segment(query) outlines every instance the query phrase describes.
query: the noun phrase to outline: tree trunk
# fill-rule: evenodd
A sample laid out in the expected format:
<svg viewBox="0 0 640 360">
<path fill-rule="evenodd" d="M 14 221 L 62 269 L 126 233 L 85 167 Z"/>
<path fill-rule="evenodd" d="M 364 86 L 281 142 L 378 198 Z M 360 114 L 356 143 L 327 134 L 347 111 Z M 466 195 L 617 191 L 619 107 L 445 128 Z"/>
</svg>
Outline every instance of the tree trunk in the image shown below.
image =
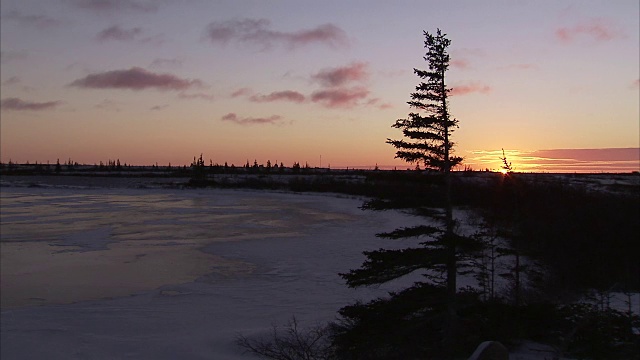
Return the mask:
<svg viewBox="0 0 640 360">
<path fill-rule="evenodd" d="M 445 240 L 447 256 L 446 264 L 447 274 L 447 315 L 445 339 L 445 352 L 452 356 L 453 346 L 455 342 L 456 330 L 456 304 L 457 282 L 456 243 L 454 233 L 454 223 L 452 210 L 451 185 L 451 171 L 449 141 L 449 129 L 447 123 L 449 119 L 446 100 L 446 90 L 443 71 L 441 75 L 441 86 L 443 97 L 442 103 L 443 111 L 443 117 L 445 122 L 444 131 L 444 147 L 445 153 L 444 166 L 445 188 L 445 219 L 446 225 Z"/>
</svg>

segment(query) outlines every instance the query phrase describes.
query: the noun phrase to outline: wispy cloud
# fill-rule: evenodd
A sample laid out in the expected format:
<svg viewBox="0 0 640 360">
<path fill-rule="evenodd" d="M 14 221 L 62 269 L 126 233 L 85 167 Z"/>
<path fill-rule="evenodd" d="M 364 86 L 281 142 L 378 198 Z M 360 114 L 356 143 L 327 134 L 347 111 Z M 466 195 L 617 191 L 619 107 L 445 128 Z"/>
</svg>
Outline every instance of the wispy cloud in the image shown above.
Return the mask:
<svg viewBox="0 0 640 360">
<path fill-rule="evenodd" d="M 505 150 L 507 159 L 513 164 L 517 171 L 551 172 L 627 172 L 640 170 L 640 148 L 601 148 L 599 149 L 556 149 L 531 151 L 513 150 Z M 489 168 L 495 170 L 499 169 L 501 165 L 502 150 L 477 150 L 471 152 L 470 156 L 466 157 L 465 163 L 477 169 Z"/>
<path fill-rule="evenodd" d="M 630 86 L 633 89 L 640 89 L 640 79 L 637 79 L 633 81 L 632 82 Z"/>
<path fill-rule="evenodd" d="M 273 92 L 267 95 L 254 95 L 249 97 L 249 100 L 255 102 L 263 102 L 286 101 L 298 103 L 301 103 L 305 101 L 305 96 L 299 92 L 290 90 L 283 91 Z"/>
<path fill-rule="evenodd" d="M 179 98 L 184 99 L 199 99 L 209 101 L 213 101 L 215 100 L 215 96 L 211 94 L 203 93 L 187 93 L 181 92 L 178 96 Z"/>
<path fill-rule="evenodd" d="M 311 97 L 311 101 L 318 103 L 330 108 L 350 108 L 356 106 L 363 100 L 367 98 L 370 92 L 366 88 L 360 87 L 356 87 L 354 88 L 331 88 L 317 91 L 312 93 Z"/>
<path fill-rule="evenodd" d="M 245 87 L 241 88 L 240 88 L 234 91 L 229 95 L 233 98 L 234 98 L 242 96 L 248 96 L 252 94 L 253 94 L 253 90 L 249 88 Z"/>
<path fill-rule="evenodd" d="M 19 98 L 5 98 L 0 101 L 0 106 L 3 110 L 20 111 L 39 111 L 52 109 L 62 104 L 64 102 L 60 101 L 38 102 L 26 101 Z"/>
<path fill-rule="evenodd" d="M 0 51 L 0 63 L 6 64 L 17 60 L 23 60 L 27 58 L 28 56 L 26 51 Z"/>
<path fill-rule="evenodd" d="M 177 68 L 182 66 L 184 62 L 184 59 L 178 58 L 166 59 L 168 58 L 156 58 L 158 59 L 154 59 L 150 66 L 153 67 Z"/>
<path fill-rule="evenodd" d="M 456 48 L 451 50 L 452 57 L 451 55 L 452 60 L 459 59 L 464 59 L 461 61 L 466 61 L 466 59 L 471 58 L 485 57 L 486 53 L 486 50 L 481 48 Z"/>
<path fill-rule="evenodd" d="M 468 69 L 470 67 L 470 63 L 468 60 L 462 59 L 451 59 L 449 63 L 452 68 L 464 69 Z"/>
<path fill-rule="evenodd" d="M 150 108 L 150 110 L 155 111 L 159 111 L 169 107 L 169 105 L 165 105 L 167 104 L 163 105 L 157 105 Z"/>
<path fill-rule="evenodd" d="M 67 2 L 78 8 L 95 12 L 103 13 L 108 12 L 117 12 L 126 11 L 148 13 L 157 11 L 159 2 L 155 0 L 67 0 Z"/>
<path fill-rule="evenodd" d="M 94 107 L 101 110 L 108 111 L 113 111 L 118 112 L 121 110 L 118 103 L 109 99 L 106 99 L 101 102 L 95 105 Z"/>
<path fill-rule="evenodd" d="M 462 85 L 452 86 L 451 90 L 450 95 L 453 96 L 465 95 L 475 93 L 487 94 L 491 92 L 492 88 L 487 85 L 475 82 L 470 83 Z"/>
<path fill-rule="evenodd" d="M 329 87 L 333 87 L 345 85 L 346 83 L 356 81 L 363 81 L 369 78 L 368 64 L 363 62 L 356 62 L 346 66 L 326 69 L 322 70 L 312 76 L 312 80 L 319 82 L 322 86 Z"/>
<path fill-rule="evenodd" d="M 278 124 L 282 121 L 282 117 L 278 115 L 274 115 L 266 118 L 239 117 L 234 113 L 229 113 L 225 115 L 220 119 L 223 121 L 233 122 L 242 125 L 249 125 L 270 124 Z"/>
<path fill-rule="evenodd" d="M 2 86 L 13 87 L 17 86 L 17 85 L 22 84 L 22 79 L 17 76 L 13 76 L 2 82 Z M 35 90 L 37 90 L 36 89 L 30 86 L 24 85 L 16 87 L 19 89 L 25 92 L 31 92 Z"/>
<path fill-rule="evenodd" d="M 100 41 L 116 40 L 117 41 L 130 41 L 135 39 L 139 35 L 144 31 L 138 27 L 128 29 L 124 29 L 117 25 L 115 25 L 105 29 L 101 31 L 97 34 L 97 39 Z"/>
<path fill-rule="evenodd" d="M 368 99 L 370 92 L 365 85 L 370 76 L 368 64 L 364 62 L 355 62 L 345 66 L 325 69 L 324 69 L 312 75 L 311 80 L 319 83 L 322 89 L 316 91 L 311 94 L 310 98 L 312 102 L 318 103 L 328 108 L 351 108 L 361 104 L 373 105 L 381 101 L 376 98 Z"/>
<path fill-rule="evenodd" d="M 623 37 L 623 32 L 609 21 L 599 18 L 589 19 L 575 25 L 566 27 L 560 27 L 555 30 L 555 35 L 557 39 L 564 43 L 571 43 L 580 38 L 585 38 L 602 42 L 614 40 L 614 39 Z"/>
<path fill-rule="evenodd" d="M 381 110 L 389 109 L 394 107 L 392 104 L 388 103 L 381 103 L 381 99 L 379 98 L 373 98 L 366 102 L 366 105 L 371 106 L 373 106 Z"/>
<path fill-rule="evenodd" d="M 294 49 L 300 47 L 311 44 L 322 44 L 334 48 L 345 46 L 347 45 L 347 38 L 345 32 L 338 27 L 332 24 L 328 24 L 320 25 L 314 28 L 288 32 L 272 30 L 270 21 L 265 19 L 243 19 L 220 22 L 212 22 L 206 27 L 205 38 L 214 43 L 225 44 L 233 41 L 258 45 L 263 49 L 267 49 L 277 45 L 282 45 L 290 49 Z"/>
<path fill-rule="evenodd" d="M 640 148 L 601 148 L 599 149 L 560 149 L 538 150 L 531 153 L 530 155 L 536 157 L 558 159 L 563 159 L 581 161 L 640 161 Z"/>
<path fill-rule="evenodd" d="M 536 70 L 540 68 L 537 65 L 533 64 L 523 63 L 519 63 L 521 64 L 511 64 L 504 66 L 499 67 L 498 69 L 501 70 Z"/>
<path fill-rule="evenodd" d="M 45 29 L 54 27 L 60 25 L 60 21 L 50 17 L 43 15 L 25 15 L 20 12 L 16 11 L 10 11 L 1 17 L 7 20 L 11 20 L 26 26 L 33 26 L 40 29 Z"/>
<path fill-rule="evenodd" d="M 17 84 L 21 82 L 21 79 L 17 76 L 13 76 L 8 79 L 2 82 L 2 85 L 12 85 Z"/>
<path fill-rule="evenodd" d="M 87 75 L 86 77 L 73 81 L 70 86 L 99 89 L 121 89 L 140 90 L 152 88 L 160 90 L 185 90 L 191 88 L 204 86 L 200 80 L 184 79 L 172 74 L 162 74 L 150 72 L 142 68 L 136 67 L 126 70 L 117 70 Z"/>
</svg>

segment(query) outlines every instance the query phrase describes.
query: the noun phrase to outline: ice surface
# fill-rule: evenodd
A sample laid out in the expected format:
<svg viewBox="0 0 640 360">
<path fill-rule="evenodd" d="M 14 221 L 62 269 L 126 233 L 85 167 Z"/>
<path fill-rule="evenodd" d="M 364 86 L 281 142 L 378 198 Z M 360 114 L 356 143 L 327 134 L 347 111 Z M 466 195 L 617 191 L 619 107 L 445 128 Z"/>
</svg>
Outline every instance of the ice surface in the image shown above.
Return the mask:
<svg viewBox="0 0 640 360">
<path fill-rule="evenodd" d="M 45 358 L 54 359 L 246 359 L 234 344 L 236 334 L 254 335 L 268 332 L 273 323 L 285 324 L 294 314 L 303 325 L 333 320 L 339 308 L 356 300 L 382 296 L 401 284 L 393 283 L 379 288 L 349 289 L 337 274 L 359 266 L 364 259 L 361 251 L 402 246 L 398 242 L 376 238 L 375 233 L 420 223 L 421 219 L 398 212 L 360 211 L 361 199 L 331 196 L 231 190 L 94 189 L 23 188 L 2 187 L 1 197 L 1 282 L 2 286 L 1 357 L 5 359 Z"/>
</svg>

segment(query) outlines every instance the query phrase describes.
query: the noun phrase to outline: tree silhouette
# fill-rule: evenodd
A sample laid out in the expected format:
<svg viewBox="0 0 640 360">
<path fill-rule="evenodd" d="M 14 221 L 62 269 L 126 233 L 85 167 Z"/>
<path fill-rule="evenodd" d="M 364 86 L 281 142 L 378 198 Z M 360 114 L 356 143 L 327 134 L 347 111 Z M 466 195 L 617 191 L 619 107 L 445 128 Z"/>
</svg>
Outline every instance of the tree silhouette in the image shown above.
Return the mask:
<svg viewBox="0 0 640 360">
<path fill-rule="evenodd" d="M 414 73 L 423 80 L 411 95 L 412 100 L 408 102 L 410 106 L 425 113 L 424 115 L 414 112 L 410 113 L 407 119 L 400 119 L 392 126 L 403 130 L 404 137 L 410 140 L 387 140 L 391 145 L 398 149 L 395 156 L 411 163 L 424 163 L 425 167 L 443 172 L 445 176 L 446 195 L 445 206 L 445 232 L 440 239 L 446 251 L 448 316 L 449 320 L 449 332 L 453 331 L 453 324 L 455 316 L 455 299 L 457 288 L 456 277 L 457 273 L 456 258 L 456 237 L 453 230 L 455 225 L 452 214 L 451 187 L 451 169 L 462 161 L 462 158 L 452 156 L 453 143 L 450 139 L 451 134 L 458 125 L 458 119 L 451 118 L 448 103 L 448 93 L 452 90 L 447 87 L 445 80 L 445 74 L 449 67 L 450 58 L 447 49 L 452 42 L 438 28 L 435 35 L 424 31 L 425 38 L 424 47 L 428 50 L 423 60 L 427 61 L 429 70 L 414 69 Z"/>
<path fill-rule="evenodd" d="M 440 342 L 440 348 L 446 353 L 453 349 L 457 330 L 457 286 L 458 262 L 468 258 L 467 254 L 477 250 L 480 242 L 472 238 L 460 236 L 454 232 L 456 223 L 453 219 L 450 170 L 463 160 L 453 155 L 453 143 L 450 138 L 459 121 L 450 117 L 448 98 L 450 90 L 445 83 L 445 74 L 449 66 L 449 57 L 447 49 L 451 42 L 438 28 L 436 35 L 424 31 L 427 52 L 424 58 L 428 64 L 429 70 L 414 69 L 414 73 L 423 81 L 415 89 L 408 104 L 419 112 L 410 112 L 407 119 L 398 119 L 392 127 L 401 129 L 406 139 L 386 141 L 397 149 L 396 157 L 415 164 L 418 171 L 422 163 L 426 169 L 436 170 L 443 175 L 444 190 L 443 211 L 432 215 L 443 227 L 422 225 L 408 228 L 402 228 L 388 233 L 378 234 L 379 237 L 398 239 L 417 237 L 424 239 L 418 246 L 397 250 L 380 250 L 365 252 L 367 259 L 360 268 L 343 275 L 350 287 L 373 285 L 390 281 L 421 269 L 430 283 L 416 283 L 410 288 L 401 293 L 394 293 L 388 304 L 401 303 L 407 309 L 411 306 L 403 301 L 419 292 L 424 302 L 431 302 L 430 309 L 440 308 L 443 328 L 439 339 L 432 338 L 432 342 Z M 350 321 L 361 322 L 369 316 L 363 314 L 379 305 L 373 302 L 366 305 L 355 305 L 343 308 L 340 313 Z"/>
<path fill-rule="evenodd" d="M 398 119 L 392 127 L 401 129 L 406 140 L 397 140 L 387 139 L 387 143 L 397 148 L 396 157 L 411 163 L 423 163 L 426 168 L 447 172 L 460 163 L 463 158 L 451 156 L 453 145 L 450 138 L 459 121 L 450 117 L 448 102 L 448 94 L 451 90 L 446 86 L 445 74 L 449 66 L 449 57 L 447 49 L 451 42 L 438 28 L 436 36 L 424 31 L 427 52 L 424 58 L 429 64 L 429 70 L 414 69 L 414 73 L 423 80 L 415 89 L 408 104 L 412 107 L 424 113 L 410 112 L 407 119 Z"/>
</svg>

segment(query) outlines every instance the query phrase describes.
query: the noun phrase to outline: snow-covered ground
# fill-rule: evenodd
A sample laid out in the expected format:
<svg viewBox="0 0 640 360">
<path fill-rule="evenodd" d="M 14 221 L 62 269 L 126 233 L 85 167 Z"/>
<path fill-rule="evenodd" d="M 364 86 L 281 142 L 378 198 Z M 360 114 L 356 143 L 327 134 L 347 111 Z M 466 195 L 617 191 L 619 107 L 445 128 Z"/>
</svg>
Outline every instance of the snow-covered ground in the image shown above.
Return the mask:
<svg viewBox="0 0 640 360">
<path fill-rule="evenodd" d="M 399 246 L 398 242 L 376 238 L 375 233 L 420 223 L 421 219 L 398 212 L 360 211 L 361 199 L 334 196 L 231 190 L 184 190 L 115 188 L 3 187 L 1 191 L 1 335 L 0 358 L 7 359 L 238 359 L 248 357 L 233 343 L 238 333 L 249 336 L 269 332 L 273 323 L 284 324 L 294 315 L 304 325 L 333 320 L 339 308 L 356 300 L 383 296 L 398 283 L 378 288 L 349 289 L 337 274 L 359 266 L 364 259 L 361 251 Z"/>
</svg>

